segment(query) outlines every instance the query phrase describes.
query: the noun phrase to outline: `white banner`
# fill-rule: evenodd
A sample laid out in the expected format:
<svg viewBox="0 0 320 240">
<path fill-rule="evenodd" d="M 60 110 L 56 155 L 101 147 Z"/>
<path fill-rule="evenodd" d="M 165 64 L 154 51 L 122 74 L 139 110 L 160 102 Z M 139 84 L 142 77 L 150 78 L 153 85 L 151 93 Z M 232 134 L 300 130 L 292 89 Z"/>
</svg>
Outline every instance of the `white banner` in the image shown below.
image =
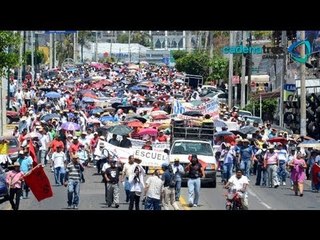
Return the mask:
<svg viewBox="0 0 320 240">
<path fill-rule="evenodd" d="M 116 159 L 123 163 L 125 163 L 127 162 L 130 155 L 133 155 L 134 149 L 130 148 L 124 148 L 115 146 L 109 143 L 105 142 L 104 144 L 104 148 L 105 148 L 109 151 L 111 155 L 115 156 Z"/>
<path fill-rule="evenodd" d="M 145 141 L 137 139 L 127 138 L 131 141 L 132 145 L 132 148 L 137 149 L 141 149 L 142 147 L 145 143 Z"/>
<path fill-rule="evenodd" d="M 217 101 L 215 100 L 213 100 L 211 101 L 207 103 L 206 103 L 204 112 L 207 113 L 215 112 L 219 110 L 219 105 Z"/>
<path fill-rule="evenodd" d="M 141 165 L 144 166 L 148 166 L 161 167 L 162 164 L 166 162 L 168 162 L 168 155 L 165 153 L 158 152 L 149 150 L 139 149 L 135 149 L 134 153 L 134 157 L 139 159 L 142 160 Z"/>
<path fill-rule="evenodd" d="M 156 143 L 152 143 L 152 145 L 153 151 L 157 151 L 162 152 L 166 149 L 170 149 L 170 144 L 168 143 L 158 142 L 154 142 Z"/>
</svg>

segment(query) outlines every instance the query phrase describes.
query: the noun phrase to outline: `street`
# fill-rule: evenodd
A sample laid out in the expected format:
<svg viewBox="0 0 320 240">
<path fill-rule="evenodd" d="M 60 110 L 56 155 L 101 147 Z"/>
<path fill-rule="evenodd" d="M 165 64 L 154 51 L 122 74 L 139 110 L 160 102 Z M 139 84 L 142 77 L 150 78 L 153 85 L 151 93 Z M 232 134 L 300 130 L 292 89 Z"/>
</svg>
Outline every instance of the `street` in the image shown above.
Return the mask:
<svg viewBox="0 0 320 240">
<path fill-rule="evenodd" d="M 310 191 L 310 181 L 306 181 L 304 195 L 303 197 L 295 196 L 294 193 L 290 188 L 289 179 L 287 179 L 287 186 L 281 186 L 276 189 L 250 185 L 249 190 L 249 210 L 320 210 L 320 197 L 319 193 L 314 193 Z M 108 208 L 105 202 L 104 195 L 104 185 L 101 181 L 101 176 L 95 174 L 96 168 L 85 168 L 85 176 L 86 182 L 81 184 L 79 210 L 128 210 L 128 203 L 125 202 L 125 195 L 122 185 L 120 189 L 120 207 L 117 209 L 112 207 Z M 48 166 L 44 168 L 48 177 L 49 177 L 54 195 L 53 197 L 39 202 L 35 199 L 32 193 L 29 194 L 29 199 L 22 199 L 20 203 L 20 210 L 67 210 L 67 188 L 63 186 L 55 186 L 53 174 Z M 219 173 L 217 188 L 208 188 L 202 187 L 200 191 L 200 197 L 199 206 L 195 208 L 189 208 L 187 203 L 188 201 L 188 192 L 186 187 L 182 188 L 181 196 L 179 205 L 182 210 L 225 210 L 225 196 L 226 190 L 222 188 Z M 8 201 L 0 205 L 0 210 L 10 210 L 11 207 Z M 251 183 L 254 182 L 254 176 L 251 176 Z M 143 209 L 142 203 L 139 208 Z M 71 211 L 76 211 L 72 209 Z"/>
</svg>

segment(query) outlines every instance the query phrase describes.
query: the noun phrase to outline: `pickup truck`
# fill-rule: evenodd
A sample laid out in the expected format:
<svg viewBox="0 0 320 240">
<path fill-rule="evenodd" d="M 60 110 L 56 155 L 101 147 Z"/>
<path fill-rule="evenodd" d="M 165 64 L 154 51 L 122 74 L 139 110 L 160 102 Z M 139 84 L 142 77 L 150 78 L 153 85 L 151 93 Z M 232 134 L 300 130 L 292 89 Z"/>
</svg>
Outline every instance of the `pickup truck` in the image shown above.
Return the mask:
<svg viewBox="0 0 320 240">
<path fill-rule="evenodd" d="M 216 186 L 216 173 L 217 163 L 215 157 L 215 150 L 212 146 L 214 130 L 213 127 L 213 122 L 211 126 L 210 125 L 199 127 L 189 127 L 186 120 L 177 120 L 172 122 L 171 127 L 171 135 L 170 152 L 169 156 L 170 162 L 173 162 L 175 158 L 179 158 L 181 164 L 185 167 L 190 163 L 189 156 L 192 154 L 197 154 L 198 159 L 202 161 L 204 167 L 205 177 L 201 178 L 201 183 L 211 185 L 214 189 Z M 182 176 L 182 184 L 186 183 L 188 179 L 188 175 Z"/>
</svg>

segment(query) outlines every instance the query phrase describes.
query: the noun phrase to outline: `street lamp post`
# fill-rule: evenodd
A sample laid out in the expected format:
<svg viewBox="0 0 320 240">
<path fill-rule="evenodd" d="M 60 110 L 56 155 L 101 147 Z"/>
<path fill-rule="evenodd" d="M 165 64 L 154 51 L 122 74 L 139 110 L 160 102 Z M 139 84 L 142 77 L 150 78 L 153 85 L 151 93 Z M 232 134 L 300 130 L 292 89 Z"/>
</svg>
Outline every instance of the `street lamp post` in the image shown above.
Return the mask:
<svg viewBox="0 0 320 240">
<path fill-rule="evenodd" d="M 306 136 L 306 93 L 305 73 L 305 64 L 303 63 L 300 64 L 301 83 L 300 85 L 301 87 L 300 91 L 302 92 L 300 93 L 301 99 L 300 97 L 301 101 L 300 107 L 301 105 L 300 112 L 301 117 L 300 124 L 300 135 L 305 136 Z M 301 59 L 305 57 L 305 46 L 306 45 L 302 44 L 300 50 Z M 301 40 L 304 40 L 305 38 L 305 31 L 301 31 Z"/>
</svg>

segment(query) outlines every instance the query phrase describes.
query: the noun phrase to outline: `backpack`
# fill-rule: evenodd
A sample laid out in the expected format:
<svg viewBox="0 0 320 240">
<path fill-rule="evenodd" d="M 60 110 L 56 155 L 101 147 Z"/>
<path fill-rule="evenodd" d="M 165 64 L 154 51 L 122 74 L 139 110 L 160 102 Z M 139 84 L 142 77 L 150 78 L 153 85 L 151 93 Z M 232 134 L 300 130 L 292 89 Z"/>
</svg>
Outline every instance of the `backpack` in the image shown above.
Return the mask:
<svg viewBox="0 0 320 240">
<path fill-rule="evenodd" d="M 170 173 L 170 177 L 169 186 L 171 188 L 175 188 L 176 184 L 176 179 L 174 174 L 172 173 Z"/>
<path fill-rule="evenodd" d="M 175 188 L 176 184 L 176 178 L 174 173 L 173 172 L 172 166 L 170 165 L 168 166 L 169 170 L 170 177 L 169 186 L 171 188 Z"/>
<path fill-rule="evenodd" d="M 267 151 L 266 149 L 265 151 L 263 151 L 258 155 L 257 156 L 258 162 L 259 164 L 263 164 L 264 160 L 264 157 Z"/>
</svg>

